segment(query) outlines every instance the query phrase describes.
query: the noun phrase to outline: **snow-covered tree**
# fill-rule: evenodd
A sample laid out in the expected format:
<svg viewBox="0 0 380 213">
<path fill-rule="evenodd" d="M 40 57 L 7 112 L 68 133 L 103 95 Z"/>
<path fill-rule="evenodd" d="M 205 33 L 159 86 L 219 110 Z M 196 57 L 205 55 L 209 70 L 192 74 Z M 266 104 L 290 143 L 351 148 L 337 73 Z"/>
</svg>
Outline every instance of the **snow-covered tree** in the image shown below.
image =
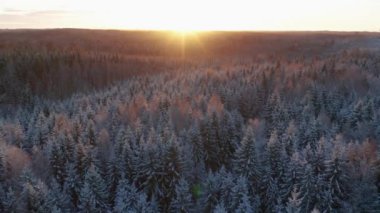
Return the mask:
<svg viewBox="0 0 380 213">
<path fill-rule="evenodd" d="M 291 195 L 288 200 L 286 208 L 286 212 L 289 213 L 297 213 L 301 212 L 300 206 L 301 206 L 302 201 L 302 197 L 300 197 L 300 193 L 296 186 L 294 188 L 291 193 Z"/>
<path fill-rule="evenodd" d="M 248 127 L 246 131 L 242 142 L 240 147 L 236 151 L 233 163 L 235 171 L 237 172 L 237 174 L 245 176 L 249 181 L 249 185 L 252 187 L 257 187 L 261 176 L 260 170 L 260 166 L 259 164 L 255 138 L 252 127 Z"/>
<path fill-rule="evenodd" d="M 171 211 L 174 212 L 181 212 L 183 213 L 192 212 L 194 208 L 194 204 L 192 201 L 192 196 L 188 182 L 184 179 L 183 178 L 178 181 L 178 182 L 175 189 L 175 195 L 171 203 Z"/>
<path fill-rule="evenodd" d="M 108 197 L 106 185 L 102 177 L 98 173 L 96 168 L 92 165 L 87 172 L 85 176 L 84 183 L 83 187 L 82 187 L 80 192 L 78 208 L 82 211 L 87 211 L 86 208 L 89 208 L 89 210 L 98 211 L 104 211 L 108 206 Z"/>
<path fill-rule="evenodd" d="M 123 212 L 147 212 L 147 213 L 151 212 L 155 212 L 155 210 L 156 210 L 152 204 L 147 201 L 147 199 L 146 195 L 142 192 L 138 192 L 136 187 L 133 187 L 135 186 L 129 184 L 128 180 L 123 177 L 119 182 L 117 189 L 114 208 L 113 207 L 114 212 L 122 213 Z"/>
</svg>

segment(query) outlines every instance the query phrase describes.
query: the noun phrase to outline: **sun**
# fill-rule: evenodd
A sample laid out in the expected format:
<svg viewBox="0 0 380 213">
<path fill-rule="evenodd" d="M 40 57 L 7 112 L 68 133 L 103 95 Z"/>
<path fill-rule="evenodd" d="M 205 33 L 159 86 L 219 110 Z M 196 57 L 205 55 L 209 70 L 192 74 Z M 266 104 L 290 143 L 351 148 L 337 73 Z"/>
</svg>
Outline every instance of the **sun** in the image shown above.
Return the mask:
<svg viewBox="0 0 380 213">
<path fill-rule="evenodd" d="M 184 35 L 194 34 L 197 32 L 194 30 L 188 29 L 184 29 L 178 28 L 180 29 L 176 29 L 174 30 L 176 33 Z"/>
<path fill-rule="evenodd" d="M 194 36 L 198 34 L 198 31 L 189 29 L 185 29 L 179 28 L 180 29 L 175 29 L 171 31 L 178 36 L 183 37 L 185 37 Z"/>
<path fill-rule="evenodd" d="M 165 31 L 169 33 L 167 37 L 169 43 L 174 46 L 178 48 L 179 48 L 181 57 L 186 58 L 189 52 L 190 52 L 195 48 L 201 49 L 203 51 L 207 51 L 204 43 L 202 40 L 202 36 L 208 32 L 204 31 L 185 29 L 181 28 L 181 29 L 176 28 L 176 29 Z"/>
</svg>

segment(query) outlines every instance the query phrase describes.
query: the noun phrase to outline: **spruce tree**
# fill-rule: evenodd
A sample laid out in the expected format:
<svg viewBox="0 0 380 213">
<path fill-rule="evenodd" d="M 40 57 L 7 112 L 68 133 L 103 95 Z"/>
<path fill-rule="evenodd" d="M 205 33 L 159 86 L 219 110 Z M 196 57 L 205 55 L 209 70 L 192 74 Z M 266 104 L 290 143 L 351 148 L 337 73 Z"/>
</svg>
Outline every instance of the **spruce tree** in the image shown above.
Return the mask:
<svg viewBox="0 0 380 213">
<path fill-rule="evenodd" d="M 233 160 L 234 169 L 237 174 L 245 176 L 248 180 L 251 187 L 257 187 L 259 183 L 260 177 L 260 166 L 258 162 L 258 157 L 255 138 L 252 127 L 248 127 L 245 132 L 244 137 L 242 141 L 240 146 L 235 153 L 234 162 Z"/>
<path fill-rule="evenodd" d="M 351 182 L 348 176 L 347 169 L 347 165 L 346 167 L 345 162 L 337 157 L 334 158 L 326 162 L 326 169 L 325 176 L 327 184 L 328 184 L 333 202 L 333 207 L 337 209 L 341 208 L 343 204 L 343 202 L 347 200 L 349 196 Z"/>
<path fill-rule="evenodd" d="M 99 213 L 103 211 L 97 203 L 97 199 L 95 194 L 92 190 L 90 184 L 91 183 L 85 182 L 80 192 L 78 206 L 78 212 L 85 213 L 93 213 L 91 212 Z"/>
<path fill-rule="evenodd" d="M 213 213 L 228 213 L 228 211 L 227 211 L 223 202 L 219 203 L 215 206 L 215 207 L 213 211 Z"/>
<path fill-rule="evenodd" d="M 148 202 L 145 193 L 141 192 L 138 191 L 137 188 L 132 185 L 129 184 L 127 179 L 123 177 L 120 181 L 118 185 L 115 200 L 114 209 L 113 207 L 114 212 L 120 213 L 127 212 L 146 212 L 148 213 L 157 211 L 152 204 Z"/>
<path fill-rule="evenodd" d="M 291 193 L 291 195 L 288 199 L 288 200 L 286 208 L 286 212 L 289 213 L 300 213 L 301 211 L 300 207 L 302 202 L 302 197 L 300 197 L 300 193 L 296 186 L 294 187 Z"/>
<path fill-rule="evenodd" d="M 65 194 L 67 194 L 68 198 L 70 201 L 70 205 L 74 207 L 75 208 L 77 207 L 79 200 L 80 193 L 81 191 L 81 187 L 80 187 L 83 182 L 81 181 L 79 176 L 76 171 L 75 166 L 74 164 L 70 163 L 68 165 L 67 163 L 66 170 L 67 176 L 65 180 L 64 189 Z"/>
<path fill-rule="evenodd" d="M 270 137 L 266 147 L 267 155 L 267 163 L 270 168 L 272 178 L 277 179 L 279 180 L 284 173 L 285 168 L 285 164 L 284 160 L 285 156 L 284 148 L 283 144 L 279 141 L 276 129 L 275 131 L 272 132 L 271 137 Z"/>
<path fill-rule="evenodd" d="M 104 211 L 108 206 L 108 197 L 106 185 L 104 181 L 97 171 L 97 169 L 92 165 L 88 171 L 87 172 L 85 176 L 84 184 L 81 190 L 79 200 L 80 201 L 78 207 L 83 210 L 88 206 L 90 208 L 94 208 L 98 211 Z M 86 194 L 86 193 L 90 193 L 91 195 Z"/>
<path fill-rule="evenodd" d="M 300 155 L 298 151 L 296 151 L 291 158 L 287 168 L 284 173 L 282 177 L 282 181 L 280 184 L 280 191 L 283 202 L 287 202 L 289 198 L 292 194 L 292 192 L 294 188 L 298 188 L 302 178 L 303 167 L 305 166 L 305 162 L 303 162 Z"/>
<path fill-rule="evenodd" d="M 11 188 L 13 187 L 5 187 L 2 189 L 0 189 L 1 190 L 0 195 L 0 211 L 3 212 L 15 212 L 15 209 L 16 211 L 18 205 L 20 205 L 21 204 L 17 202 L 17 198 L 13 189 Z"/>
<path fill-rule="evenodd" d="M 170 207 L 170 203 L 175 194 L 175 187 L 181 176 L 183 169 L 183 160 L 180 155 L 177 144 L 174 138 L 172 137 L 170 144 L 169 144 L 164 156 L 163 163 L 161 180 L 159 180 L 159 185 L 161 192 L 162 190 L 163 195 L 159 201 L 160 204 L 165 211 Z"/>
<path fill-rule="evenodd" d="M 185 179 L 181 178 L 178 182 L 175 189 L 175 195 L 171 203 L 171 212 L 179 212 L 184 213 L 193 212 L 193 207 L 192 196 L 190 191 L 190 187 L 188 183 Z"/>
<path fill-rule="evenodd" d="M 3 153 L 3 151 L 0 147 L 0 187 L 2 187 L 6 179 L 6 161 L 5 157 Z"/>
<path fill-rule="evenodd" d="M 44 212 L 54 212 L 52 211 L 66 212 L 70 210 L 70 201 L 66 193 L 65 193 L 61 190 L 61 186 L 53 179 L 50 188 L 47 193 L 45 202 L 42 208 Z"/>
<path fill-rule="evenodd" d="M 316 206 L 318 207 L 322 207 L 323 206 L 325 202 L 325 198 L 326 184 L 322 176 L 323 175 L 315 174 L 314 172 L 310 165 L 307 165 L 301 181 L 300 187 L 300 191 L 302 199 L 301 208 L 301 212 L 305 212 L 310 211 Z"/>
<path fill-rule="evenodd" d="M 63 149 L 62 148 L 62 144 L 60 143 L 64 142 L 60 140 L 60 141 L 53 143 L 50 155 L 50 165 L 52 169 L 52 174 L 60 185 L 63 185 L 67 174 L 66 173 L 66 167 L 65 169 L 66 160 L 64 154 L 65 154 Z"/>
</svg>

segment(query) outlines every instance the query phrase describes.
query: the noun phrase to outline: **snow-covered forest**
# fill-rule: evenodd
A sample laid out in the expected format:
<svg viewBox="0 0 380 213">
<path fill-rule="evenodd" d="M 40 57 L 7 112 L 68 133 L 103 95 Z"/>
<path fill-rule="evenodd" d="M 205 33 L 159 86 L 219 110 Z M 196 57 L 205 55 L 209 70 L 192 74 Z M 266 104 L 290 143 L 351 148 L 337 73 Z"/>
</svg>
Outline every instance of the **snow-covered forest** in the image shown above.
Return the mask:
<svg viewBox="0 0 380 213">
<path fill-rule="evenodd" d="M 63 50 L 60 43 L 43 38 L 45 43 L 32 43 L 25 47 L 22 41 L 23 32 L 13 32 L 18 36 L 9 36 L 11 32 L 1 32 L 0 51 L 0 110 L 0 212 L 247 212 L 380 212 L 380 155 L 380 49 L 361 48 L 356 46 L 366 39 L 368 35 L 353 35 L 350 44 L 339 35 L 287 35 L 281 39 L 272 34 L 274 49 L 262 39 L 256 44 L 257 35 L 228 35 L 232 46 L 212 44 L 213 54 L 192 50 L 191 56 L 176 57 L 177 49 L 161 53 L 148 45 L 159 41 L 137 42 L 136 53 L 127 47 L 135 38 L 131 35 L 127 40 L 111 38 L 96 46 L 97 36 L 101 38 L 105 32 L 99 32 L 85 42 L 76 35 L 66 41 L 83 45 L 81 49 Z M 148 55 L 142 58 L 139 48 L 151 50 Z M 46 47 L 42 52 L 35 51 L 40 46 Z M 21 50 L 10 51 L 17 44 Z M 216 35 L 220 41 L 224 35 Z M 254 51 L 250 47 L 261 47 Z M 345 45 L 353 47 L 344 49 Z"/>
</svg>

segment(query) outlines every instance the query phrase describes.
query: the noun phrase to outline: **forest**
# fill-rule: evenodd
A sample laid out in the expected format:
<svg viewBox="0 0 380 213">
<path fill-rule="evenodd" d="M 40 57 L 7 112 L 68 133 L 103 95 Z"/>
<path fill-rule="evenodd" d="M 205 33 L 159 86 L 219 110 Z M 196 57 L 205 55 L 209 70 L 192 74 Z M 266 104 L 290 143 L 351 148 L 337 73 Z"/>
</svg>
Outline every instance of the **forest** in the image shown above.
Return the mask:
<svg viewBox="0 0 380 213">
<path fill-rule="evenodd" d="M 311 212 L 380 212 L 380 34 L 372 33 L 305 32 L 207 32 L 185 35 L 173 32 L 58 29 L 54 30 L 0 30 L 0 212 L 183 212 L 213 212 L 217 213 L 282 212 L 290 213 Z"/>
</svg>

